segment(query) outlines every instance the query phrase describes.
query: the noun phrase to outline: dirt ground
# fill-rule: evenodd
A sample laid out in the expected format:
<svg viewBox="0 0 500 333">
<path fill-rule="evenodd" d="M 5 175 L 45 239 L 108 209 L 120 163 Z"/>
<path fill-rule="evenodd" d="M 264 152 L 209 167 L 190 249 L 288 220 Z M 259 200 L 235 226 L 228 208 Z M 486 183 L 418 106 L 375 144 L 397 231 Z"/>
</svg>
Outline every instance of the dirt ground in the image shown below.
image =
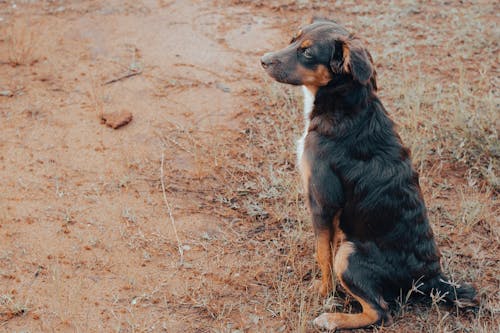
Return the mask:
<svg viewBox="0 0 500 333">
<path fill-rule="evenodd" d="M 356 304 L 339 294 L 321 300 L 310 288 L 317 275 L 312 234 L 295 166 L 294 143 L 302 129 L 300 90 L 273 83 L 260 68 L 259 58 L 263 53 L 286 45 L 294 32 L 314 14 L 338 20 L 364 38 L 375 59 L 381 98 L 400 128 L 404 142 L 412 149 L 436 237 L 443 254 L 443 268 L 452 279 L 476 284 L 482 305 L 476 313 L 410 303 L 403 294 L 394 312 L 395 324 L 388 328 L 369 328 L 365 332 L 500 332 L 500 257 L 498 112 L 499 108 L 499 5 L 493 1 L 393 1 L 389 4 L 358 1 L 140 1 L 0 1 L 0 332 L 316 332 L 310 321 L 324 311 L 356 311 Z M 131 113 L 133 120 L 116 130 L 103 123 L 118 113 Z"/>
</svg>

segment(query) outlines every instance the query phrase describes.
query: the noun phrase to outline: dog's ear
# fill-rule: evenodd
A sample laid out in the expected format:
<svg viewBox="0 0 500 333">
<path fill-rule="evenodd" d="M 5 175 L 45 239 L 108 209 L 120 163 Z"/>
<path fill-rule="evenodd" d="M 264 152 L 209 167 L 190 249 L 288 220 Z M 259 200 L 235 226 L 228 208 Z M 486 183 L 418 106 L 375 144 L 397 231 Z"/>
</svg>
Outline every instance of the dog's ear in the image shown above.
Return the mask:
<svg viewBox="0 0 500 333">
<path fill-rule="evenodd" d="M 371 56 L 358 39 L 350 37 L 350 38 L 335 41 L 334 50 L 331 59 L 330 64 L 332 71 L 336 73 L 351 73 L 354 79 L 363 84 L 366 84 L 374 74 Z"/>
</svg>

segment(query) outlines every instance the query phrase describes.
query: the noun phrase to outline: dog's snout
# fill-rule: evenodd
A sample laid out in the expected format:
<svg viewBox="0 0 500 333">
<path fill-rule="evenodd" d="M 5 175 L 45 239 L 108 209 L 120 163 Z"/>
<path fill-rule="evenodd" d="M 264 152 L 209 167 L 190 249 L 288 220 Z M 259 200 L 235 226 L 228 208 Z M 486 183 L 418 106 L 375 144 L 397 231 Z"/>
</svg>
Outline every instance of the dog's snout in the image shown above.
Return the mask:
<svg viewBox="0 0 500 333">
<path fill-rule="evenodd" d="M 276 61 L 272 54 L 273 53 L 265 53 L 261 58 L 261 64 L 263 68 L 266 68 L 276 63 Z"/>
</svg>

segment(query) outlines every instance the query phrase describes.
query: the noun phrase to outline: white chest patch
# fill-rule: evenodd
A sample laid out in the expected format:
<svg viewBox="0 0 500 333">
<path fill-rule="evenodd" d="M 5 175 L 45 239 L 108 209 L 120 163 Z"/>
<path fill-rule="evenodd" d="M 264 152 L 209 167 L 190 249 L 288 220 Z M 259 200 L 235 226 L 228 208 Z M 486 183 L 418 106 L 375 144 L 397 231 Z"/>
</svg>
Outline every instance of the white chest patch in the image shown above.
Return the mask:
<svg viewBox="0 0 500 333">
<path fill-rule="evenodd" d="M 303 134 L 297 141 L 297 165 L 301 165 L 302 156 L 303 156 L 305 138 L 306 138 L 308 131 L 310 115 L 312 111 L 314 103 L 314 95 L 303 85 L 304 103 L 304 118 L 305 126 Z"/>
<path fill-rule="evenodd" d="M 305 157 L 304 159 L 304 152 L 305 140 L 308 133 L 309 124 L 310 120 L 310 115 L 312 111 L 314 103 L 314 96 L 307 88 L 303 86 L 304 100 L 304 119 L 305 125 L 303 134 L 297 141 L 297 163 L 299 171 L 301 175 L 302 180 L 304 189 L 306 192 L 308 189 L 308 180 L 310 176 L 311 169 L 309 163 Z"/>
</svg>

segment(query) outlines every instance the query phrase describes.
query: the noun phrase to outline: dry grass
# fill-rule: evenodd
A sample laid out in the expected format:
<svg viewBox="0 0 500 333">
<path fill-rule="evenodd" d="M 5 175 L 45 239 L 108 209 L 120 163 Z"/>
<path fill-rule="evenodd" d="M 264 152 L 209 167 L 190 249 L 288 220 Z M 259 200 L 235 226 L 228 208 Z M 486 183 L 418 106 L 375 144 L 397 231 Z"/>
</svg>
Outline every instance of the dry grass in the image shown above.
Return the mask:
<svg viewBox="0 0 500 333">
<path fill-rule="evenodd" d="M 26 314 L 29 310 L 29 305 L 28 307 L 27 301 L 21 302 L 15 300 L 15 296 L 10 294 L 0 295 L 0 329 L 2 326 L 2 322 L 10 319 L 17 316 L 22 316 Z"/>
<path fill-rule="evenodd" d="M 35 30 L 32 29 L 31 24 L 28 20 L 13 20 L 10 24 L 7 30 L 7 36 L 6 41 L 8 45 L 8 50 L 7 59 L 0 59 L 0 61 L 4 61 L 13 67 L 32 64 L 38 60 L 35 53 L 36 45 Z"/>
</svg>

